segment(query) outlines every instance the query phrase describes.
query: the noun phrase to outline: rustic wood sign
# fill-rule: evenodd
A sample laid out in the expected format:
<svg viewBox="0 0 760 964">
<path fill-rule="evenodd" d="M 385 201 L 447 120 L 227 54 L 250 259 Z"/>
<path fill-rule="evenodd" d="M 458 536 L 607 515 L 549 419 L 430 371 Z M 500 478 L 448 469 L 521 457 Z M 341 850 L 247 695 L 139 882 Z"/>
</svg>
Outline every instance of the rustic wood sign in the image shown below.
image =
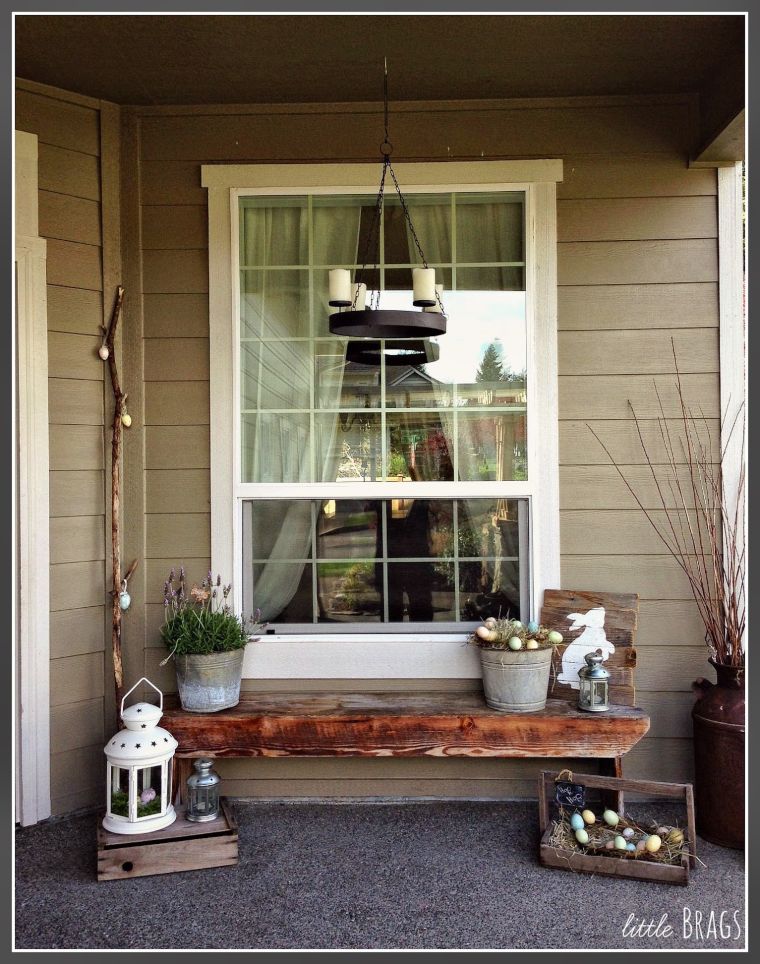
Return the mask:
<svg viewBox="0 0 760 964">
<path fill-rule="evenodd" d="M 541 624 L 562 633 L 565 641 L 556 648 L 550 687 L 550 697 L 576 700 L 579 688 L 578 671 L 585 664 L 584 655 L 599 649 L 603 652 L 605 668 L 610 672 L 610 702 L 619 705 L 635 705 L 634 672 L 636 661 L 636 651 L 634 645 L 638 614 L 638 595 L 567 590 L 545 590 L 541 617 Z"/>
<path fill-rule="evenodd" d="M 565 780 L 557 780 L 555 784 L 555 800 L 558 805 L 562 807 L 575 808 L 581 808 L 585 806 L 585 787 L 584 785 Z"/>
</svg>

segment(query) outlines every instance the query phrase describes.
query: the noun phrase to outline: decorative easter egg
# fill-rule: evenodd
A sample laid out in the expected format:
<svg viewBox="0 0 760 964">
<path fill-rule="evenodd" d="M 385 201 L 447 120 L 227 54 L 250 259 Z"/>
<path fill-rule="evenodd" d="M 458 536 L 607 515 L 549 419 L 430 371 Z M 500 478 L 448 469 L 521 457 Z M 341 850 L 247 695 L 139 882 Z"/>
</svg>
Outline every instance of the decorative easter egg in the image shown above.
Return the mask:
<svg viewBox="0 0 760 964">
<path fill-rule="evenodd" d="M 523 645 L 522 640 L 516 636 L 512 636 L 508 641 L 508 645 L 511 650 L 516 651 L 521 650 Z"/>
<path fill-rule="evenodd" d="M 584 828 L 584 821 L 582 815 L 576 812 L 571 815 L 570 820 L 570 824 L 573 830 L 578 830 Z"/>
<path fill-rule="evenodd" d="M 676 847 L 680 847 L 684 841 L 684 834 L 679 828 L 673 828 L 667 833 L 666 841 Z"/>
<path fill-rule="evenodd" d="M 610 850 L 614 849 L 615 846 L 614 841 L 610 840 L 604 845 L 606 849 Z"/>
<path fill-rule="evenodd" d="M 498 634 L 496 631 L 490 629 L 485 626 L 478 626 L 475 632 L 478 637 L 484 641 L 491 642 L 497 638 Z"/>
<path fill-rule="evenodd" d="M 532 620 L 528 622 L 526 629 L 531 633 L 537 633 L 540 625 L 535 621 Z"/>
<path fill-rule="evenodd" d="M 595 814 L 587 809 L 582 811 L 581 815 L 586 824 L 591 825 L 595 824 L 596 820 Z"/>
<path fill-rule="evenodd" d="M 617 813 L 608 809 L 605 809 L 602 816 L 604 821 L 611 827 L 616 827 L 619 821 L 619 817 Z"/>
<path fill-rule="evenodd" d="M 575 833 L 576 840 L 581 844 L 584 845 L 588 844 L 589 840 L 589 836 L 586 830 L 581 828 L 576 830 Z"/>
<path fill-rule="evenodd" d="M 627 839 L 632 838 L 634 834 L 634 830 L 630 827 L 626 827 L 622 832 L 622 835 Z"/>
<path fill-rule="evenodd" d="M 627 842 L 626 849 L 631 852 L 635 852 L 636 848 L 635 844 L 631 842 Z"/>
<path fill-rule="evenodd" d="M 646 844 L 645 840 L 640 840 L 635 844 L 635 848 L 637 852 L 642 852 L 645 850 Z"/>
<path fill-rule="evenodd" d="M 670 829 L 665 826 L 661 826 L 657 828 L 656 834 L 662 837 L 666 837 Z"/>
<path fill-rule="evenodd" d="M 526 650 L 535 650 L 539 648 L 539 644 L 537 640 L 533 639 L 528 639 L 526 642 Z"/>
<path fill-rule="evenodd" d="M 124 611 L 128 610 L 131 604 L 131 597 L 129 593 L 125 591 L 121 591 L 119 595 L 119 605 L 121 610 Z"/>
<path fill-rule="evenodd" d="M 625 839 L 621 835 L 617 835 L 614 840 L 614 845 L 615 849 L 622 850 L 627 850 L 627 843 Z"/>
<path fill-rule="evenodd" d="M 489 617 L 484 620 L 484 626 L 490 630 L 494 630 L 497 625 L 497 620 L 493 617 Z"/>
<path fill-rule="evenodd" d="M 513 629 L 518 629 L 523 628 L 523 623 L 519 620 L 512 620 L 512 625 Z"/>
<path fill-rule="evenodd" d="M 557 631 L 549 631 L 547 638 L 550 643 L 555 644 L 559 644 L 563 642 L 563 638 L 562 634 Z"/>
<path fill-rule="evenodd" d="M 147 804 L 156 798 L 156 791 L 151 788 L 147 788 L 140 793 L 140 799 L 143 804 Z"/>
<path fill-rule="evenodd" d="M 132 423 L 132 418 L 128 413 L 124 413 L 121 418 L 122 423 L 124 427 L 129 428 Z"/>
<path fill-rule="evenodd" d="M 98 350 L 98 354 L 100 358 L 104 361 L 108 359 L 110 354 L 109 349 L 107 345 L 103 344 Z"/>
<path fill-rule="evenodd" d="M 656 853 L 661 848 L 662 840 L 660 836 L 656 834 L 653 834 L 648 837 L 645 843 L 645 848 L 648 853 Z"/>
</svg>

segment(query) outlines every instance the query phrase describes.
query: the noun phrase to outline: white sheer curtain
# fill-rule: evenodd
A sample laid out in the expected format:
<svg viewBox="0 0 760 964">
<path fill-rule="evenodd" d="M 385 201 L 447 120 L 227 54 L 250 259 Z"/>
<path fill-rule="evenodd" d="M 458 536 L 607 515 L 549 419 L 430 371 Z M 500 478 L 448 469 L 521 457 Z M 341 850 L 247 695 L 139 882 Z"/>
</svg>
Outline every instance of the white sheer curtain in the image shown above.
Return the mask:
<svg viewBox="0 0 760 964">
<path fill-rule="evenodd" d="M 283 279 L 296 271 L 264 272 L 254 316 L 259 337 L 282 340 L 253 343 L 258 352 L 254 371 L 243 372 L 244 394 L 256 399 L 256 408 L 293 408 L 293 413 L 260 413 L 252 444 L 244 444 L 244 479 L 255 482 L 302 482 L 335 480 L 341 451 L 336 441 L 345 349 L 335 356 L 336 367 L 328 384 L 320 386 L 321 397 L 335 413 L 327 442 L 315 454 L 316 477 L 312 479 L 311 451 L 317 440 L 311 435 L 309 421 L 311 368 L 314 364 L 313 342 L 293 342 L 291 337 L 309 333 L 292 313 L 300 299 L 283 299 Z M 257 531 L 250 534 L 251 549 L 258 558 L 267 559 L 247 599 L 251 600 L 249 608 L 259 607 L 265 620 L 275 620 L 296 594 L 311 545 L 311 502 L 305 501 L 254 503 L 254 521 Z M 304 202 L 297 206 L 250 207 L 244 210 L 241 228 L 241 264 L 249 266 L 309 265 L 308 210 Z M 361 210 L 358 204 L 315 207 L 312 225 L 314 253 L 319 265 L 350 264 L 356 261 Z M 327 330 L 316 320 L 328 312 L 327 270 L 313 271 L 315 331 Z M 309 298 L 308 283 L 300 298 Z"/>
</svg>

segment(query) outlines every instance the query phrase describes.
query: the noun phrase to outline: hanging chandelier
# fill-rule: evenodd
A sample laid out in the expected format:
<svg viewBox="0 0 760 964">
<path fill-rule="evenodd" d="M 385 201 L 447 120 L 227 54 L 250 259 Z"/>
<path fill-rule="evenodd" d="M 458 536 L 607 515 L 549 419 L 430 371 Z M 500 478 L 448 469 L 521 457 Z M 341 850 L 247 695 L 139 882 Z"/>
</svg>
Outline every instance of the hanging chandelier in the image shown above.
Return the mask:
<svg viewBox="0 0 760 964">
<path fill-rule="evenodd" d="M 353 283 L 350 270 L 339 268 L 329 271 L 329 305 L 339 310 L 329 315 L 329 328 L 331 333 L 341 336 L 380 339 L 426 339 L 433 336 L 445 334 L 447 321 L 442 302 L 443 285 L 435 282 L 435 270 L 429 267 L 412 222 L 408 208 L 391 161 L 393 146 L 389 138 L 388 115 L 388 78 L 386 61 L 384 68 L 384 139 L 380 147 L 382 158 L 382 170 L 379 188 L 365 244 L 362 264 Z M 379 267 L 377 261 L 367 264 L 374 243 L 379 242 L 381 220 L 383 216 L 386 182 L 389 174 L 400 203 L 403 216 L 423 266 L 413 268 L 413 304 L 418 310 L 380 309 L 380 285 L 372 292 L 367 307 L 367 273 Z M 374 345 L 368 355 L 379 357 L 379 346 Z"/>
</svg>

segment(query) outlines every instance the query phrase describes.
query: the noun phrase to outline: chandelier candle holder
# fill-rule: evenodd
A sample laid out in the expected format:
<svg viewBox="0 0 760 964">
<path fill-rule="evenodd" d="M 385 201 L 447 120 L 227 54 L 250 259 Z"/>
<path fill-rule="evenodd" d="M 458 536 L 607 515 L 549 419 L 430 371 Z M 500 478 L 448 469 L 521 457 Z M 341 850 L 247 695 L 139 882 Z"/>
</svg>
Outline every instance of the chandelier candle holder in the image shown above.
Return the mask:
<svg viewBox="0 0 760 964">
<path fill-rule="evenodd" d="M 349 269 L 337 268 L 329 271 L 329 306 L 339 309 L 328 317 L 330 333 L 346 337 L 382 339 L 422 339 L 445 334 L 447 322 L 441 296 L 443 285 L 436 285 L 435 269 L 429 267 L 391 161 L 393 146 L 389 139 L 388 118 L 388 77 L 386 64 L 384 70 L 384 117 L 385 135 L 380 147 L 382 167 L 379 189 L 366 238 L 362 264 L 353 283 Z M 384 208 L 386 181 L 389 174 L 409 233 L 423 267 L 413 267 L 413 306 L 420 310 L 381 309 L 380 304 L 381 292 L 377 290 L 371 292 L 368 306 L 366 280 L 369 271 L 379 268 L 378 261 L 368 262 L 373 245 L 379 240 Z"/>
<path fill-rule="evenodd" d="M 141 678 L 125 695 L 121 702 L 120 715 L 125 727 L 108 742 L 104 749 L 107 761 L 106 814 L 102 822 L 104 829 L 117 834 L 140 834 L 165 828 L 176 820 L 176 812 L 170 802 L 172 759 L 178 744 L 175 738 L 166 730 L 157 725 L 163 714 L 163 693 L 146 678 Z M 159 693 L 159 706 L 141 701 L 125 709 L 125 700 L 142 683 L 146 683 Z"/>
</svg>

